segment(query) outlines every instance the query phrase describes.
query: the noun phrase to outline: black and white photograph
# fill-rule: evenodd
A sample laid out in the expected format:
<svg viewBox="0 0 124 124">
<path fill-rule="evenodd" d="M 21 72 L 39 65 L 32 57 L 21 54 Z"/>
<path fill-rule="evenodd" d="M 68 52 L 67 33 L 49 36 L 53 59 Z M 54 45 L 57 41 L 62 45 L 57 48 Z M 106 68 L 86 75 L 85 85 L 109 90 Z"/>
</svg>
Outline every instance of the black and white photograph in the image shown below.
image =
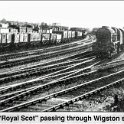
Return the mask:
<svg viewBox="0 0 124 124">
<path fill-rule="evenodd" d="M 123 16 L 124 8 L 124 1 L 0 1 L 0 112 L 54 112 L 124 112 L 124 14 Z"/>
</svg>

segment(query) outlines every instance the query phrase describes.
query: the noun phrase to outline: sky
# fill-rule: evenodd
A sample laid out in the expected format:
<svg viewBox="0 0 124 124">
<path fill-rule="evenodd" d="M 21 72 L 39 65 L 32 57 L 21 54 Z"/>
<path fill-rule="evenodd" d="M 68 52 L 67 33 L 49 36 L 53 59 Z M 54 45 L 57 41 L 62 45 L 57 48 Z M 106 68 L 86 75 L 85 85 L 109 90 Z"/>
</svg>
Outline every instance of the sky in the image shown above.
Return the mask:
<svg viewBox="0 0 124 124">
<path fill-rule="evenodd" d="M 0 20 L 4 18 L 7 20 L 14 21 L 20 21 L 38 23 L 45 22 L 49 24 L 56 23 L 54 22 L 59 23 L 64 26 L 73 27 L 78 27 L 91 28 L 103 26 L 109 26 L 120 27 L 120 28 L 124 27 L 124 13 L 123 15 L 124 9 L 124 2 L 122 1 L 0 1 Z"/>
</svg>

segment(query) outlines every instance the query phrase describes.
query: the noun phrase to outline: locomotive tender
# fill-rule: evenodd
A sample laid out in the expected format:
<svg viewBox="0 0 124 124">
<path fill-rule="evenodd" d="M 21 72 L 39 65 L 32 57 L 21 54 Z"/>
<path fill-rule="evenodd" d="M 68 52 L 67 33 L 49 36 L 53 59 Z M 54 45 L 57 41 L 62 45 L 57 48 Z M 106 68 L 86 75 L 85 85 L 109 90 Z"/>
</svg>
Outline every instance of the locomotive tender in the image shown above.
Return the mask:
<svg viewBox="0 0 124 124">
<path fill-rule="evenodd" d="M 93 51 L 95 51 L 98 57 L 104 58 L 105 57 L 111 58 L 114 54 L 118 54 L 119 52 L 123 50 L 124 44 L 124 32 L 123 30 L 119 28 L 111 27 L 112 28 L 105 26 L 101 27 L 103 28 L 98 28 L 98 30 L 96 32 L 96 41 L 94 45 L 93 46 Z"/>
</svg>

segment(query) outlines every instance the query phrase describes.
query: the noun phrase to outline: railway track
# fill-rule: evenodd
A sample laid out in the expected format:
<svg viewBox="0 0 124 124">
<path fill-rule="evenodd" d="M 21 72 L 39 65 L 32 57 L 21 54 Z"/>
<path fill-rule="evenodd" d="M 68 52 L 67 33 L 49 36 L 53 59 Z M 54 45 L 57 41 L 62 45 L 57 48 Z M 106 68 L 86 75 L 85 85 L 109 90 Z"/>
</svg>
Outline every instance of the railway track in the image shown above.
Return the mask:
<svg viewBox="0 0 124 124">
<path fill-rule="evenodd" d="M 12 73 L 6 73 L 6 75 L 4 74 L 3 76 L 5 77 L 1 78 L 0 79 L 0 86 L 4 83 L 5 86 L 7 82 L 12 82 L 14 80 L 20 80 L 22 77 L 23 79 L 29 77 L 27 78 L 34 76 L 39 76 L 47 74 L 47 76 L 58 74 L 61 72 L 66 72 L 80 66 L 85 65 L 85 61 L 87 63 L 91 61 L 92 59 L 93 61 L 93 57 L 88 57 L 90 58 L 86 58 L 78 60 L 74 60 L 62 62 L 54 64 L 48 65 L 49 66 L 39 67 L 38 65 L 38 67 L 20 71 L 21 72 L 16 71 Z M 2 76 L 1 74 L 0 76 Z"/>
<path fill-rule="evenodd" d="M 51 81 L 51 79 L 54 79 L 59 78 L 60 76 L 60 78 L 66 75 L 68 76 L 70 76 L 66 74 L 77 72 L 76 71 L 76 68 L 78 71 L 78 67 L 79 69 L 82 65 L 83 71 L 86 67 L 84 66 L 87 65 L 91 64 L 91 61 L 92 63 L 94 58 L 91 59 L 87 60 L 86 60 L 83 62 L 81 62 L 69 67 L 55 72 L 42 76 L 32 80 L 26 81 L 28 82 L 23 82 L 16 84 L 14 84 L 6 86 L 0 87 L 0 89 L 3 89 L 1 90 L 0 91 L 0 93 L 7 92 L 5 91 L 12 90 L 18 90 L 16 89 L 24 86 L 25 89 L 26 87 L 26 85 L 31 85 L 33 88 L 34 85 L 38 85 L 35 83 L 39 83 L 41 81 L 43 85 L 43 80 L 45 80 L 45 83 L 47 79 L 49 82 L 49 77 Z"/>
<path fill-rule="evenodd" d="M 78 44 L 79 41 L 76 41 L 76 42 L 68 43 L 70 44 L 65 44 L 57 46 L 55 46 L 47 48 L 35 50 L 30 50 L 21 52 L 8 54 L 4 54 L 0 55 L 0 59 L 1 61 L 7 59 L 12 59 L 20 57 L 22 57 L 35 54 L 41 53 L 44 52 L 42 53 L 48 52 L 52 50 L 52 51 L 57 50 L 61 48 L 66 48 L 70 46 L 77 45 L 76 43 L 77 42 Z"/>
<path fill-rule="evenodd" d="M 76 46 L 81 43 L 84 44 L 82 43 L 86 41 L 89 39 L 85 39 L 77 41 L 76 41 L 66 44 L 68 43 L 57 46 L 55 46 L 47 48 L 35 50 L 30 50 L 21 52 L 8 54 L 4 54 L 0 55 L 0 60 L 2 61 L 8 59 L 6 60 L 11 59 L 22 57 L 34 55 L 38 54 L 42 54 L 48 52 L 52 52 L 50 51 L 54 52 L 61 49 L 62 50 L 63 49 L 67 49 L 67 48 Z"/>
<path fill-rule="evenodd" d="M 58 92 L 54 92 L 47 95 L 40 97 L 42 98 L 38 97 L 37 99 L 33 99 L 23 103 L 16 105 L 12 107 L 6 108 L 8 109 L 4 109 L 1 111 L 26 111 L 24 110 L 30 111 L 57 111 L 57 109 L 61 109 L 65 107 L 63 106 L 69 106 L 69 104 L 73 104 L 75 102 L 87 97 L 91 95 L 107 88 L 118 83 L 120 83 L 124 81 L 123 74 L 124 74 L 124 70 L 122 70 L 102 77 L 96 78 L 87 82 L 82 83 L 76 86 L 70 87 L 65 89 Z M 76 78 L 82 76 L 86 77 L 86 75 L 89 76 L 87 75 L 97 74 L 97 71 L 94 70 L 94 71 L 87 73 L 77 73 L 77 75 L 72 75 L 65 78 L 64 77 L 64 81 L 65 81 Z M 61 99 L 61 101 L 60 103 L 54 102 L 52 101 Z M 62 81 L 63 83 L 63 80 L 59 80 L 60 82 Z M 65 99 L 66 97 L 66 101 Z M 38 110 L 37 109 L 38 106 Z M 26 108 L 27 107 L 29 108 Z"/>
<path fill-rule="evenodd" d="M 34 68 L 43 66 L 47 66 L 51 64 L 57 64 L 55 63 L 71 60 L 77 58 L 79 59 L 87 56 L 91 56 L 93 54 L 90 54 L 89 49 L 85 50 L 85 51 L 83 50 L 75 51 L 71 53 L 68 53 L 64 55 L 51 58 L 45 60 L 37 61 L 39 62 L 30 63 L 26 64 L 13 67 L 9 68 L 6 68 L 0 69 L 1 70 L 0 77 L 2 77 L 11 73 L 17 72 L 18 74 L 18 72 L 26 70 L 30 68 Z"/>
<path fill-rule="evenodd" d="M 124 60 L 115 60 L 117 61 L 113 61 L 101 64 L 97 66 L 96 65 L 96 69 L 101 70 L 101 71 L 106 69 L 110 69 L 115 67 L 122 66 L 124 65 Z"/>
<path fill-rule="evenodd" d="M 51 87 L 52 85 L 52 87 L 56 85 L 56 84 L 59 85 L 59 84 L 58 82 L 62 80 L 66 80 L 67 77 L 71 77 L 71 75 L 73 76 L 77 74 L 82 71 L 83 72 L 85 70 L 90 68 L 92 66 L 88 67 L 83 68 L 85 67 L 81 68 L 83 69 L 78 69 L 74 71 L 73 69 L 72 72 L 68 70 L 65 74 L 64 70 L 63 73 L 58 74 L 58 72 L 55 76 L 55 74 L 51 76 L 47 76 L 46 78 L 48 78 L 48 82 L 44 84 L 38 86 L 36 86 L 30 87 L 25 89 L 27 90 L 24 90 L 21 94 L 19 90 L 16 92 L 19 92 L 19 95 L 18 95 L 11 97 L 8 98 L 3 100 L 3 101 L 0 102 L 1 106 L 2 107 L 4 103 L 8 102 L 6 101 L 11 101 L 12 99 L 14 100 L 20 98 L 18 99 L 22 98 L 22 97 L 36 92 L 37 94 L 37 91 L 41 90 L 41 91 L 45 88 Z M 35 83 L 37 85 L 36 82 L 36 81 L 41 82 L 41 80 L 39 77 L 40 80 L 33 80 L 31 83 L 29 80 L 28 84 L 30 82 L 31 85 Z M 26 82 L 24 85 L 24 82 L 22 86 L 22 84 L 18 87 L 21 87 L 21 89 L 21 91 L 23 86 L 24 88 L 26 86 Z M 1 91 L 1 93 L 6 91 L 7 89 L 7 88 L 3 88 Z M 49 78 L 52 78 L 52 81 L 49 82 Z M 14 89 L 13 87 L 9 88 L 9 86 L 8 89 Z M 17 87 L 18 83 L 17 85 L 16 83 L 16 89 Z M 86 66 L 86 61 L 85 64 Z M 10 94 L 12 94 L 11 92 Z M 9 95 L 8 93 L 7 95 Z M 15 95 L 15 92 L 14 93 Z"/>
<path fill-rule="evenodd" d="M 73 48 L 69 48 L 65 50 L 61 50 L 56 52 L 51 53 L 53 52 L 47 53 L 46 53 L 38 55 L 34 55 L 29 57 L 19 58 L 13 60 L 5 61 L 6 62 L 2 61 L 0 63 L 0 68 L 5 68 L 15 66 L 22 64 L 25 64 L 33 62 L 39 61 L 43 59 L 47 59 L 53 57 L 60 56 L 68 53 L 72 53 L 83 49 L 85 52 L 85 50 L 90 48 L 91 46 L 91 42 L 90 44 L 77 46 Z"/>
<path fill-rule="evenodd" d="M 1 69 L 0 77 L 6 76 L 11 74 L 9 73 L 18 73 L 19 72 L 20 74 L 20 70 L 23 71 L 29 69 L 38 67 L 43 66 L 49 66 L 51 64 L 56 64 L 58 62 L 62 62 L 66 60 L 74 59 L 78 58 L 79 59 L 83 57 L 77 57 L 80 56 L 83 54 L 87 53 L 88 50 L 85 51 L 81 50 L 78 52 L 79 51 L 75 52 L 70 53 L 72 54 L 68 53 L 66 55 L 58 56 L 60 57 L 55 57 L 45 60 L 43 60 L 37 63 L 31 64 L 29 64 L 29 67 L 27 63 L 25 68 L 25 66 L 23 67 L 24 66 L 20 67 L 22 66 L 18 67 L 12 67 L 12 69 L 10 68 L 8 68 L 12 70 L 10 71 L 6 69 Z M 16 70 L 18 71 L 15 71 Z"/>
<path fill-rule="evenodd" d="M 0 87 L 0 95 L 1 93 L 0 100 L 0 111 L 4 112 L 5 111 L 59 111 L 63 111 L 64 107 L 74 103 L 82 99 L 84 99 L 107 88 L 122 82 L 124 81 L 123 74 L 124 76 L 124 71 L 123 69 L 117 70 L 112 71 L 114 72 L 109 72 L 108 69 L 111 69 L 123 67 L 123 62 L 124 60 L 119 61 L 115 61 L 104 64 L 99 65 L 94 68 L 94 64 L 95 65 L 99 63 L 98 61 L 93 61 L 96 59 L 91 57 L 87 58 L 83 58 L 78 57 L 80 52 L 78 54 L 74 54 L 70 56 L 43 64 L 39 64 L 29 67 L 23 68 L 22 70 L 18 71 L 13 71 L 8 73 L 0 74 L 0 81 L 1 83 L 5 83 L 23 78 L 29 77 L 35 75 L 42 75 L 40 74 L 51 72 L 40 77 L 26 82 L 21 82 L 17 84 L 13 84 L 6 86 Z M 77 83 L 78 82 L 78 78 L 82 78 L 83 77 L 85 81 Z M 108 71 L 106 75 L 104 75 L 104 71 L 108 70 L 106 71 Z M 68 61 L 64 61 L 70 59 L 68 58 L 72 58 Z M 99 71 L 103 71 L 102 73 Z M 76 56 L 77 58 L 74 57 Z M 88 82 L 87 80 L 88 77 Z"/>
<path fill-rule="evenodd" d="M 35 106 L 38 106 L 39 111 L 58 111 L 56 110 L 64 108 L 64 106 L 69 106 L 69 104 L 73 104 L 73 103 L 83 99 L 84 98 L 85 100 L 85 98 L 102 91 L 103 90 L 109 87 L 119 83 L 122 83 L 124 80 L 123 76 L 124 72 L 124 71 L 120 71 L 122 72 L 117 72 L 117 73 L 105 76 L 104 77 L 93 80 L 90 81 L 73 87 L 62 90 L 58 92 L 52 93 L 54 94 L 47 95 L 44 97 L 39 98 L 26 103 L 27 104 L 21 104 L 19 107 L 19 105 L 14 108 L 14 107 L 7 110 L 7 109 L 4 111 L 13 110 L 18 110 L 22 108 L 20 107 L 24 107 L 28 106 L 29 107 L 25 109 L 28 111 L 36 111 L 37 107 Z M 118 78 L 119 75 L 119 80 Z M 58 98 L 58 103 L 57 101 Z M 22 111 L 24 110 L 23 108 Z M 54 102 L 55 101 L 57 102 Z"/>
<path fill-rule="evenodd" d="M 117 72 L 109 75 L 104 76 L 100 78 L 87 82 L 86 85 L 84 83 L 84 87 L 77 89 L 72 92 L 69 91 L 67 94 L 62 95 L 64 96 L 59 97 L 58 100 L 61 99 L 59 104 L 55 105 L 56 103 L 51 107 L 47 109 L 43 110 L 44 111 L 63 111 L 63 110 L 65 106 L 70 106 L 68 105 L 73 104 L 78 101 L 79 101 L 88 97 L 90 97 L 97 93 L 101 92 L 101 91 L 109 88 L 113 86 L 114 85 L 118 85 L 118 83 L 124 83 L 124 79 L 123 77 L 124 71 L 124 67 L 118 70 L 121 70 Z M 118 66 L 122 67 L 120 66 L 124 65 L 123 61 L 124 61 L 124 60 L 121 60 L 122 61 L 117 61 L 109 62 L 108 64 L 104 64 L 104 67 L 102 64 L 102 67 L 98 68 L 101 70 L 102 68 L 102 71 L 107 69 L 111 69 L 116 67 Z M 51 100 L 53 101 L 56 99 Z M 63 99 L 67 98 L 66 99 L 66 100 Z M 52 102 L 50 101 L 49 101 L 50 103 Z M 90 84 L 91 82 L 91 86 Z M 73 99 L 72 97 L 73 95 Z"/>
</svg>

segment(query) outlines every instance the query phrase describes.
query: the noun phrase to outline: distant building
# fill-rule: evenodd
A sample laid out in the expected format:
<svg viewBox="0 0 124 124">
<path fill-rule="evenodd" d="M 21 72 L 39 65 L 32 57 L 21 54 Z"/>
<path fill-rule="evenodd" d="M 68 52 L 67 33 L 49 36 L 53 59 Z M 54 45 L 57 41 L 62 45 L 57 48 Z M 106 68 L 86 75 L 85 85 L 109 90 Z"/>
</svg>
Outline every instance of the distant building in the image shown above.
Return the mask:
<svg viewBox="0 0 124 124">
<path fill-rule="evenodd" d="M 8 28 L 9 25 L 7 21 L 5 20 L 7 19 L 3 19 L 1 20 L 0 21 L 0 27 L 3 28 Z"/>
</svg>

